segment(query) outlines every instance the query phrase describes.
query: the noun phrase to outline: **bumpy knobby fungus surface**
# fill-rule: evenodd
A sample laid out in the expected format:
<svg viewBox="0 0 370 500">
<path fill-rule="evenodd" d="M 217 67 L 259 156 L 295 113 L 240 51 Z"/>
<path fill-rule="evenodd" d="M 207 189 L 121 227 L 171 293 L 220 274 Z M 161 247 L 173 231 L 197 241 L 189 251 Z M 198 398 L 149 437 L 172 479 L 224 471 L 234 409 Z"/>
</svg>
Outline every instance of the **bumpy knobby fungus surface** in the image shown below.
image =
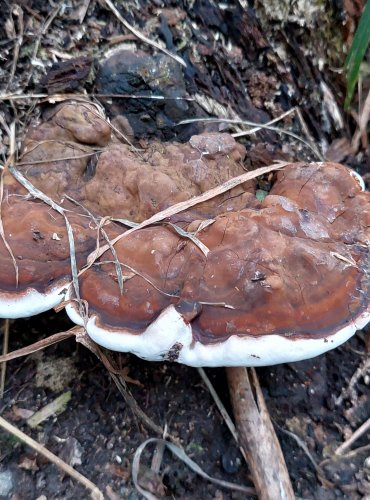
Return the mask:
<svg viewBox="0 0 370 500">
<path fill-rule="evenodd" d="M 362 192 L 358 181 L 346 167 L 331 163 L 301 164 L 288 166 L 276 174 L 272 189 L 263 201 L 256 200 L 254 182 L 248 182 L 172 218 L 188 233 L 194 233 L 209 251 L 204 253 L 193 241 L 177 233 L 168 221 L 132 232 L 118 241 L 115 246 L 124 278 L 124 290 L 120 293 L 114 260 L 109 249 L 80 277 L 80 297 L 88 302 L 88 316 L 82 319 L 77 302 L 72 300 L 66 308 L 73 321 L 85 325 L 92 338 L 102 345 L 117 350 L 133 352 L 146 359 L 170 359 L 196 366 L 239 365 L 262 365 L 307 358 L 325 351 L 343 342 L 370 320 L 369 297 L 370 194 Z M 200 194 L 243 172 L 244 149 L 226 134 L 209 134 L 192 137 L 187 144 L 152 144 L 137 152 L 110 135 L 97 110 L 88 104 L 71 105 L 67 104 L 56 109 L 45 123 L 29 132 L 19 170 L 36 186 L 58 202 L 67 196 L 69 207 L 74 207 L 74 217 L 80 217 L 96 231 L 96 218 L 109 216 L 139 222 L 176 203 Z M 112 237 L 128 228 L 111 222 L 104 227 Z M 82 262 L 91 245 L 82 242 Z M 94 225 L 87 215 L 86 208 L 95 218 Z M 73 206 L 70 197 L 80 204 Z M 68 297 L 75 299 L 71 289 Z"/>
<path fill-rule="evenodd" d="M 165 144 L 155 143 L 138 153 L 115 137 L 109 124 L 102 116 L 99 108 L 89 103 L 81 102 L 60 105 L 46 112 L 44 122 L 29 129 L 24 142 L 22 156 L 17 168 L 32 184 L 64 209 L 74 233 L 76 259 L 79 271 L 86 263 L 86 258 L 96 247 L 99 220 L 107 215 L 138 222 L 169 206 L 201 193 L 231 178 L 244 172 L 242 164 L 246 150 L 226 134 L 217 134 L 204 137 L 193 137 L 193 144 Z M 65 287 L 71 281 L 70 244 L 64 218 L 48 205 L 33 196 L 5 170 L 3 174 L 4 195 L 1 214 L 4 227 L 4 237 L 0 242 L 0 315 L 4 317 L 17 317 L 35 314 L 52 307 L 63 300 Z M 205 217 L 244 206 L 246 200 L 253 199 L 254 183 L 250 182 L 197 207 L 187 218 L 191 220 L 195 215 Z M 112 237 L 123 231 L 122 227 L 111 223 L 103 229 Z"/>
<path fill-rule="evenodd" d="M 245 149 L 227 134 L 210 134 L 203 136 L 193 136 L 187 144 L 153 143 L 139 152 L 117 140 L 107 145 L 109 134 L 97 111 L 86 105 L 67 104 L 56 110 L 47 122 L 29 132 L 25 142 L 24 153 L 20 169 L 35 186 L 58 202 L 67 194 L 97 215 L 128 219 L 134 222 L 139 222 L 174 204 L 191 198 L 219 185 L 229 179 L 244 173 L 243 164 Z M 248 198 L 254 198 L 254 182 L 249 182 L 196 207 L 196 211 L 200 216 L 209 217 L 225 211 L 243 208 Z M 98 149 L 91 146 L 92 140 L 106 147 Z M 50 161 L 55 158 L 69 158 L 64 161 Z"/>
</svg>

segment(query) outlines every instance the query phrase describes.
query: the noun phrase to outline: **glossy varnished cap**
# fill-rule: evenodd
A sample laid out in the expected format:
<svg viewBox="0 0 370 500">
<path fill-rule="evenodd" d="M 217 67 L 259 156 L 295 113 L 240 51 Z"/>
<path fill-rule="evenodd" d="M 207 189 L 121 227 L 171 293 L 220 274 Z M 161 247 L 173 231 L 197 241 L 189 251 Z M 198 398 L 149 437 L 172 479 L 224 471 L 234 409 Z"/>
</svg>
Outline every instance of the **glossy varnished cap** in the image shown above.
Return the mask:
<svg viewBox="0 0 370 500">
<path fill-rule="evenodd" d="M 65 291 L 71 280 L 71 265 L 69 241 L 64 218 L 44 203 L 29 196 L 24 188 L 16 184 L 7 171 L 4 178 L 6 196 L 3 201 L 1 214 L 4 232 L 4 238 L 0 238 L 0 317 L 7 318 L 27 317 L 50 309 L 58 304 L 64 299 Z M 76 260 L 79 267 L 85 264 L 87 256 L 96 245 L 96 232 L 92 228 L 89 220 L 76 214 L 70 213 L 69 220 L 74 233 Z"/>
<path fill-rule="evenodd" d="M 67 312 L 76 323 L 85 324 L 88 333 L 96 342 L 110 349 L 133 353 L 147 360 L 170 360 L 194 366 L 260 366 L 310 358 L 338 346 L 370 321 L 369 290 L 370 195 L 362 190 L 357 178 L 344 166 L 331 163 L 301 164 L 291 164 L 278 173 L 270 194 L 257 206 L 252 204 L 243 209 L 227 212 L 215 217 L 215 222 L 196 234 L 209 251 L 207 256 L 192 242 L 179 236 L 169 227 L 157 226 L 139 230 L 120 240 L 115 246 L 125 279 L 123 294 L 119 292 L 112 256 L 108 252 L 80 278 L 81 296 L 89 305 L 87 318 L 80 318 L 78 305 L 73 300 L 67 307 Z M 194 221 L 183 229 L 195 232 L 201 221 Z"/>
</svg>

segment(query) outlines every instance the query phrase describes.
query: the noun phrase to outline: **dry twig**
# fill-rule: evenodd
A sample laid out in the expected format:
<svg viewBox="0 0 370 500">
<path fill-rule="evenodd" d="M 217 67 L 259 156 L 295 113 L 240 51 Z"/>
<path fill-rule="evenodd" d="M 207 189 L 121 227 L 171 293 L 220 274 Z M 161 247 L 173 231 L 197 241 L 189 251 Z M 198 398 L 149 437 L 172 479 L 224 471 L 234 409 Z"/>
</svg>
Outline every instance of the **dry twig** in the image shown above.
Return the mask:
<svg viewBox="0 0 370 500">
<path fill-rule="evenodd" d="M 114 14 L 121 23 L 138 38 L 148 44 L 154 47 L 163 52 L 176 61 L 185 67 L 187 66 L 184 60 L 179 56 L 169 51 L 156 42 L 148 38 L 141 33 L 128 23 L 123 17 L 111 1 L 112 0 L 103 0 L 104 2 Z"/>
<path fill-rule="evenodd" d="M 9 336 L 9 329 L 10 323 L 9 319 L 5 319 L 4 322 L 4 327 L 3 346 L 2 355 L 3 357 L 7 355 L 8 354 Z M 1 365 L 0 391 L 0 400 L 2 399 L 4 395 L 4 391 L 6 375 L 6 362 L 4 361 Z"/>
<path fill-rule="evenodd" d="M 354 442 L 358 439 L 366 432 L 370 429 L 370 418 L 369 418 L 355 431 L 354 431 L 352 435 L 335 450 L 335 455 L 342 455 L 351 447 Z"/>
<path fill-rule="evenodd" d="M 264 500 L 280 499 L 291 500 L 295 498 L 285 461 L 266 406 L 256 373 L 254 369 L 247 370 L 243 367 L 230 367 L 226 369 L 231 399 L 240 440 L 246 452 L 254 483 L 259 499 Z"/>
<path fill-rule="evenodd" d="M 15 359 L 19 358 L 44 349 L 49 346 L 53 345 L 74 336 L 84 328 L 76 326 L 65 332 L 59 332 L 23 348 L 17 350 L 4 355 L 0 356 L 0 364 Z"/>
<path fill-rule="evenodd" d="M 65 462 L 51 452 L 39 443 L 8 422 L 2 417 L 0 415 L 0 427 L 14 436 L 43 456 L 48 460 L 54 464 L 65 473 L 77 481 L 90 491 L 91 497 L 95 500 L 104 500 L 103 493 L 99 490 L 97 486 Z"/>
</svg>

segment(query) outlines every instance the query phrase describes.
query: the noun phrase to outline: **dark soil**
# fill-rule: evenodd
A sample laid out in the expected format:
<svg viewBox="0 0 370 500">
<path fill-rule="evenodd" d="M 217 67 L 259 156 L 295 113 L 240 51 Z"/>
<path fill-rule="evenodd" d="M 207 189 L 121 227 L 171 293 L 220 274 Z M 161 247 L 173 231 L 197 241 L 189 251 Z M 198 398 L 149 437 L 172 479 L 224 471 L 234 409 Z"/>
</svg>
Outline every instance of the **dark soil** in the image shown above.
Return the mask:
<svg viewBox="0 0 370 500">
<path fill-rule="evenodd" d="M 188 63 L 184 71 L 162 54 L 153 57 L 153 48 L 138 40 L 122 26 L 105 4 L 92 0 L 81 25 L 77 19 L 85 2 L 68 0 L 57 12 L 57 3 L 19 0 L 17 8 L 4 1 L 0 14 L 0 48 L 0 83 L 3 93 L 72 92 L 131 93 L 141 97 L 156 96 L 172 97 L 201 96 L 192 101 L 100 98 L 112 118 L 124 114 L 133 141 L 156 136 L 166 140 L 186 140 L 192 134 L 207 128 L 236 131 L 225 125 L 175 125 L 182 119 L 209 116 L 224 116 L 263 123 L 297 106 L 303 118 L 304 127 L 295 113 L 288 116 L 279 124 L 319 148 L 323 157 L 333 157 L 357 169 L 366 179 L 370 179 L 370 151 L 361 145 L 355 151 L 349 147 L 356 123 L 341 111 L 345 92 L 344 80 L 336 69 L 342 65 L 354 26 L 361 12 L 360 2 L 349 12 L 347 2 L 307 2 L 305 16 L 295 6 L 277 8 L 273 1 L 215 3 L 204 0 L 192 2 L 150 1 L 128 2 L 120 9 L 125 19 L 153 40 L 159 40 Z M 131 471 L 133 455 L 140 444 L 154 435 L 127 406 L 103 365 L 85 348 L 69 340 L 42 352 L 8 363 L 4 398 L 0 403 L 0 414 L 69 463 L 97 485 L 107 498 L 140 498 L 133 485 Z M 365 369 L 343 401 L 336 402 L 357 368 L 367 361 L 366 333 L 361 332 L 342 347 L 313 360 L 257 370 L 264 393 L 284 453 L 296 495 L 306 499 L 363 498 L 370 494 L 370 431 L 352 445 L 356 451 L 334 459 L 333 451 L 370 416 L 370 379 Z M 240 484 L 250 484 L 248 468 L 196 369 L 167 363 L 148 363 L 129 355 L 121 355 L 121 363 L 135 382 L 128 385 L 140 408 L 183 446 L 188 455 L 210 475 Z M 36 498 L 40 500 L 88 498 L 88 491 L 5 432 L 0 429 L 0 497 L 8 477 L 11 488 L 5 496 L 14 500 Z M 150 470 L 154 447 L 142 457 L 141 484 L 158 496 L 180 499 L 242 499 L 245 494 L 227 491 L 202 479 L 166 450 L 159 476 Z M 273 159 L 317 160 L 315 153 L 300 142 L 274 131 L 265 130 L 241 140 L 248 150 L 247 169 L 270 164 Z M 10 351 L 72 326 L 64 314 L 51 313 L 11 323 Z M 44 107 L 39 100 L 4 99 L 0 101 L 0 158 L 5 162 L 9 143 L 6 124 L 16 121 L 19 141 L 30 119 L 39 116 Z M 26 410 L 37 411 L 69 389 L 72 396 L 64 412 L 43 422 L 35 431 L 28 428 Z M 108 51 L 123 42 L 128 52 L 134 43 L 141 50 L 136 68 L 127 57 L 117 80 L 101 61 Z M 206 370 L 227 409 L 231 411 L 223 368 Z M 157 68 L 163 63 L 168 69 L 168 81 L 148 81 L 140 68 Z M 60 375 L 58 384 L 51 373 L 43 377 L 47 360 Z M 330 110 L 333 103 L 338 107 L 342 124 Z M 51 20 L 49 28 L 43 30 L 45 19 Z M 323 93 L 326 85 L 333 101 Z"/>
<path fill-rule="evenodd" d="M 131 481 L 131 463 L 137 447 L 150 436 L 154 436 L 125 404 L 105 368 L 89 351 L 70 340 L 49 348 L 40 356 L 36 354 L 9 363 L 5 396 L 0 409 L 2 415 L 68 462 L 80 455 L 80 463 L 74 467 L 95 483 L 110 498 L 139 498 Z M 370 409 L 370 389 L 363 377 L 356 386 L 359 398 L 353 407 L 347 399 L 344 404 L 336 405 L 335 400 L 363 358 L 364 344 L 360 334 L 337 350 L 312 360 L 258 370 L 265 397 L 281 443 L 295 491 L 298 497 L 310 499 L 361 498 L 370 492 L 368 461 L 369 446 L 352 456 L 336 460 L 331 458 L 333 450 L 341 443 L 348 432 L 356 428 L 368 417 Z M 129 384 L 130 389 L 142 410 L 160 426 L 167 426 L 167 432 L 177 438 L 188 454 L 210 475 L 241 484 L 249 484 L 248 468 L 200 377 L 196 369 L 174 364 L 148 363 L 130 355 L 122 355 L 122 364 L 129 369 L 128 375 L 142 385 Z M 61 473 L 55 467 L 10 436 L 0 431 L 1 471 L 11 471 L 13 483 L 11 499 L 36 498 L 43 494 L 49 499 L 87 498 L 86 490 Z M 165 494 L 169 498 L 236 499 L 246 498 L 244 494 L 224 490 L 203 480 L 169 453 L 165 452 L 161 473 Z M 50 333 L 69 327 L 69 320 L 62 315 L 46 314 L 36 318 L 12 322 L 10 351 Z M 21 410 L 38 410 L 69 389 L 73 394 L 64 412 L 42 423 L 37 430 L 31 430 L 25 423 Z M 72 379 L 64 374 L 58 391 L 48 387 L 48 379 L 38 386 L 35 381 L 42 368 L 42 361 L 50 361 L 59 369 L 58 360 L 65 360 L 69 369 L 76 368 L 76 374 Z M 142 467 L 142 484 L 158 494 L 163 490 L 160 479 L 149 472 L 153 446 L 148 454 L 144 452 Z M 226 407 L 230 410 L 224 369 L 206 370 Z M 322 465 L 320 478 L 302 446 L 307 448 L 318 465 L 325 457 L 330 459 Z M 365 434 L 356 444 L 356 448 L 367 445 L 370 436 Z"/>
</svg>

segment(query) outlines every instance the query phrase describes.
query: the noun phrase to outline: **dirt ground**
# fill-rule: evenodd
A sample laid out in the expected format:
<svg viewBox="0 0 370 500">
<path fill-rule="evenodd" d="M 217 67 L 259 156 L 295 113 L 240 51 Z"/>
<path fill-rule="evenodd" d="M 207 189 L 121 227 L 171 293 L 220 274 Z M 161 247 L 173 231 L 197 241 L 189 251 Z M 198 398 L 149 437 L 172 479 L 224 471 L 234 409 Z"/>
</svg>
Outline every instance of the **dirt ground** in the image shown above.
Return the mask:
<svg viewBox="0 0 370 500">
<path fill-rule="evenodd" d="M 30 95 L 70 92 L 104 94 L 100 99 L 111 117 L 122 115 L 129 119 L 133 142 L 143 137 L 182 141 L 206 127 L 236 132 L 242 129 L 225 125 L 175 124 L 188 118 L 218 116 L 261 123 L 281 117 L 277 125 L 303 138 L 305 142 L 269 129 L 239 138 L 248 150 L 246 167 L 251 169 L 271 163 L 273 159 L 305 160 L 334 159 L 356 168 L 368 182 L 370 175 L 370 149 L 365 141 L 352 142 L 356 131 L 356 115 L 342 112 L 346 84 L 340 70 L 361 10 L 361 2 L 313 2 L 232 1 L 219 4 L 204 0 L 192 2 L 150 1 L 125 2 L 116 6 L 127 21 L 152 41 L 157 41 L 187 61 L 185 70 L 123 27 L 107 2 L 71 0 L 61 3 L 19 0 L 15 5 L 3 1 L 0 16 L 0 94 L 0 161 L 5 163 L 9 147 L 9 125 L 15 121 L 19 142 L 30 121 L 48 110 L 44 97 L 24 98 Z M 0 401 L 0 415 L 23 430 L 90 479 L 109 500 L 142 498 L 131 481 L 134 451 L 149 437 L 157 437 L 125 403 L 104 366 L 84 347 L 70 340 L 7 364 L 4 399 Z M 281 443 L 296 496 L 303 499 L 370 498 L 370 432 L 365 432 L 339 457 L 333 452 L 370 418 L 370 367 L 366 332 L 361 332 L 337 350 L 312 360 L 260 369 L 258 374 L 275 428 Z M 124 366 L 129 388 L 141 409 L 159 426 L 179 441 L 188 455 L 208 474 L 237 484 L 251 485 L 248 468 L 196 369 L 169 363 L 148 363 L 130 355 L 122 355 L 120 362 Z M 9 434 L 0 429 L 0 498 L 39 500 L 89 498 L 87 490 Z M 139 483 L 158 497 L 182 499 L 243 499 L 246 493 L 224 489 L 201 478 L 166 450 L 158 473 L 153 472 L 153 444 L 142 455 Z M 65 314 L 52 312 L 33 318 L 11 321 L 9 352 L 72 326 Z M 68 391 L 72 391 L 63 411 L 31 429 L 26 421 L 32 414 Z M 224 369 L 205 370 L 227 409 L 231 412 Z M 127 57 L 112 67 L 103 59 L 118 47 L 128 52 L 139 49 L 139 61 Z M 194 96 L 192 101 L 134 99 L 106 97 L 113 93 L 173 97 Z M 167 77 L 147 80 L 141 69 L 164 67 Z M 352 376 L 359 370 L 351 391 L 347 390 Z M 369 91 L 369 82 L 363 82 L 363 96 Z"/>
<path fill-rule="evenodd" d="M 0 409 L 2 415 L 69 463 L 91 480 L 110 498 L 140 498 L 133 485 L 131 475 L 132 460 L 137 447 L 149 437 L 159 437 L 147 430 L 126 405 L 104 367 L 88 350 L 69 340 L 23 359 L 8 364 L 6 390 Z M 366 357 L 364 341 L 361 333 L 335 351 L 308 361 L 259 369 L 258 372 L 268 407 L 281 443 L 296 495 L 306 499 L 362 498 L 370 494 L 368 433 L 354 444 L 355 453 L 333 459 L 333 452 L 353 430 L 369 417 L 370 406 L 368 378 L 361 377 L 356 386 L 357 401 L 352 405 L 347 397 L 341 405 L 334 403 L 351 376 Z M 130 355 L 124 355 L 122 361 L 130 377 L 141 385 L 129 384 L 130 389 L 142 410 L 167 432 L 178 439 L 190 457 L 212 476 L 243 485 L 250 484 L 247 466 L 196 369 L 174 364 L 149 363 Z M 7 498 L 17 499 L 45 497 L 49 499 L 87 498 L 86 490 L 11 436 L 0 431 L 1 473 L 10 472 L 13 487 Z M 227 491 L 202 479 L 166 450 L 159 477 L 150 472 L 154 447 L 142 457 L 141 484 L 160 496 L 164 493 L 167 498 L 246 499 L 245 493 Z M 53 333 L 69 326 L 69 320 L 62 315 L 46 314 L 36 318 L 16 321 L 11 325 L 11 351 L 44 336 L 44 332 Z M 38 410 L 70 389 L 71 399 L 62 413 L 45 421 L 35 430 L 24 423 L 28 414 Z M 206 371 L 227 409 L 231 412 L 224 369 L 207 369 Z"/>
</svg>

